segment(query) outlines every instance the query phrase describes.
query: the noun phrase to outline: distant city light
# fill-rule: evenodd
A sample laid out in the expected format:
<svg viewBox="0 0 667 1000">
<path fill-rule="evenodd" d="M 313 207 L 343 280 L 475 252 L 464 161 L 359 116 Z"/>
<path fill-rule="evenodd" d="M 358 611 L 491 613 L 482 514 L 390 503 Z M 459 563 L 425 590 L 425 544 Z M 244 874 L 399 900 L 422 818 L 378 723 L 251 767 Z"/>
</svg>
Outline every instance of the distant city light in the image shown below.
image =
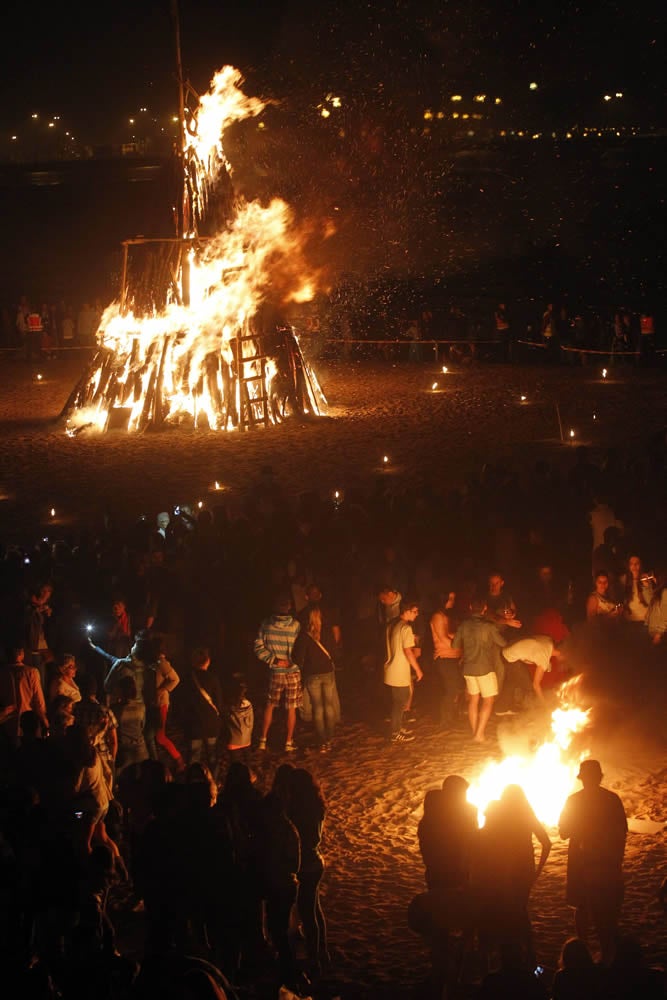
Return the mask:
<svg viewBox="0 0 667 1000">
<path fill-rule="evenodd" d="M 494 104 L 496 105 L 500 105 L 502 103 L 502 99 L 500 97 L 496 97 L 494 100 Z"/>
<path fill-rule="evenodd" d="M 173 117 L 172 115 L 172 122 L 177 123 L 179 120 L 178 116 L 174 115 Z"/>
<path fill-rule="evenodd" d="M 15 135 L 14 135 L 11 137 L 12 141 L 16 141 L 18 137 Z"/>
<path fill-rule="evenodd" d="M 604 95 L 604 101 L 607 102 L 611 101 L 612 97 L 611 95 Z"/>
<path fill-rule="evenodd" d="M 326 118 L 330 117 L 330 111 L 326 108 L 322 107 L 320 111 L 321 117 Z"/>
<path fill-rule="evenodd" d="M 532 91 L 536 91 L 538 89 L 538 85 L 537 82 L 531 82 L 529 85 L 529 89 Z"/>
<path fill-rule="evenodd" d="M 453 102 L 458 102 L 462 101 L 462 96 L 457 94 L 451 96 L 450 100 Z"/>
<path fill-rule="evenodd" d="M 54 128 L 55 126 L 54 122 L 49 122 L 48 125 L 49 128 Z"/>
<path fill-rule="evenodd" d="M 129 122 L 130 124 L 134 124 L 135 123 L 135 119 L 133 118 L 129 118 Z"/>
<path fill-rule="evenodd" d="M 31 115 L 32 119 L 37 119 L 38 117 L 38 115 L 39 114 L 35 113 Z"/>
<path fill-rule="evenodd" d="M 616 98 L 621 99 L 624 97 L 623 92 L 616 92 L 615 95 Z"/>
<path fill-rule="evenodd" d="M 433 113 L 432 111 L 428 109 L 424 111 L 423 116 L 424 120 L 432 120 L 433 118 Z"/>
<path fill-rule="evenodd" d="M 484 94 L 479 94 L 474 96 L 473 100 L 478 103 L 484 103 L 486 99 L 486 95 Z"/>
</svg>

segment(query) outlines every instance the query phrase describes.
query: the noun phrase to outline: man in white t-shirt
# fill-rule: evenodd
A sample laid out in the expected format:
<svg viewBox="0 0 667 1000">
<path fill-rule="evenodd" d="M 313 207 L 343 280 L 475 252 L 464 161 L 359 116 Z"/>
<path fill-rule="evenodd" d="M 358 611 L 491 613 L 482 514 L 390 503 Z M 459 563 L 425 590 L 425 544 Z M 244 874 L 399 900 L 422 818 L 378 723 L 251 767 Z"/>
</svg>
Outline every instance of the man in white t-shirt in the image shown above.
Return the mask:
<svg viewBox="0 0 667 1000">
<path fill-rule="evenodd" d="M 525 637 L 505 647 L 503 654 L 504 658 L 510 663 L 522 662 L 529 665 L 534 665 L 535 671 L 532 682 L 533 689 L 539 701 L 545 701 L 541 686 L 544 675 L 551 670 L 551 660 L 555 655 L 558 659 L 563 655 L 555 646 L 554 641 L 547 635 L 538 635 L 531 637 Z"/>
<path fill-rule="evenodd" d="M 412 741 L 415 736 L 401 729 L 403 714 L 409 702 L 412 670 L 417 681 L 422 680 L 423 674 L 414 651 L 416 643 L 412 625 L 419 613 L 417 602 L 401 601 L 399 617 L 387 625 L 386 634 L 386 659 L 384 665 L 384 683 L 390 689 L 392 701 L 391 712 L 391 739 L 393 743 L 402 743 Z"/>
</svg>

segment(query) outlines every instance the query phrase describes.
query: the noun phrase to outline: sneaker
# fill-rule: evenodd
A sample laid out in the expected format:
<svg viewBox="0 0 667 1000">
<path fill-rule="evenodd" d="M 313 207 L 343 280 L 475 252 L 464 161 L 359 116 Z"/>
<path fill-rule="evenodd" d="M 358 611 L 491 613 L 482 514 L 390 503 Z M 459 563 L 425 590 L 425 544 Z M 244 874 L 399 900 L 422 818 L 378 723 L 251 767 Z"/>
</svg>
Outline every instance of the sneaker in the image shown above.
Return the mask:
<svg viewBox="0 0 667 1000">
<path fill-rule="evenodd" d="M 402 730 L 397 733 L 391 736 L 391 743 L 396 744 L 401 744 L 415 740 L 415 736 L 408 732 Z"/>
<path fill-rule="evenodd" d="M 297 749 L 296 745 L 291 741 L 287 741 L 284 749 L 286 753 L 288 753 L 295 752 Z"/>
<path fill-rule="evenodd" d="M 262 751 L 267 749 L 267 742 L 266 738 L 260 738 L 258 745 L 258 749 Z"/>
<path fill-rule="evenodd" d="M 324 742 L 320 747 L 320 753 L 326 753 L 330 752 L 332 748 L 332 744 L 329 742 Z"/>
</svg>

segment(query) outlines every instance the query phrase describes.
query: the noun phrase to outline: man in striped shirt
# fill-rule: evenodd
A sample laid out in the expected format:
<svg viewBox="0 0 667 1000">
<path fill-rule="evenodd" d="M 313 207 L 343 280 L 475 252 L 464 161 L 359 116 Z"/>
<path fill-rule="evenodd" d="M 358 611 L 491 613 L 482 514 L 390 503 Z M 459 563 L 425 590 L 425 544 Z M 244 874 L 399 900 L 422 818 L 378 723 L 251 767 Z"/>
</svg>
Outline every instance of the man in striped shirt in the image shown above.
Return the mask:
<svg viewBox="0 0 667 1000">
<path fill-rule="evenodd" d="M 290 752 L 295 750 L 293 738 L 296 721 L 296 711 L 301 701 L 301 677 L 299 667 L 292 661 L 292 650 L 300 629 L 300 623 L 291 615 L 291 597 L 286 594 L 278 596 L 273 615 L 262 621 L 254 646 L 255 655 L 270 668 L 270 680 L 267 702 L 264 713 L 259 749 L 266 749 L 268 733 L 272 722 L 274 708 L 283 702 L 287 713 L 287 731 L 285 751 Z"/>
</svg>

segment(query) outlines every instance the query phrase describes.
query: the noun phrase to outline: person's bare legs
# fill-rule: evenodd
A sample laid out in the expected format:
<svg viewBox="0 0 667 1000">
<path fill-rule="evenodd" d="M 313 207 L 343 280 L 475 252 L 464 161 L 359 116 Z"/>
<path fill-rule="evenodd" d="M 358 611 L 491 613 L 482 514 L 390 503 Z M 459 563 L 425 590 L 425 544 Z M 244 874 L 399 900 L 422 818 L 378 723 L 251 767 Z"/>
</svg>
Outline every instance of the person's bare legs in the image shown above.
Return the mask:
<svg viewBox="0 0 667 1000">
<path fill-rule="evenodd" d="M 533 690 L 539 701 L 543 703 L 545 700 L 541 685 L 545 672 L 544 668 L 539 666 L 535 665 L 535 672 L 533 680 Z"/>
<path fill-rule="evenodd" d="M 478 723 L 473 738 L 475 742 L 484 742 L 485 738 L 485 732 L 486 726 L 490 717 L 495 700 L 495 696 L 484 698 L 481 699 L 481 705 L 479 709 Z"/>
<path fill-rule="evenodd" d="M 296 721 L 296 708 L 291 708 L 287 710 L 287 719 L 286 740 L 287 744 L 293 742 L 293 737 Z"/>
<path fill-rule="evenodd" d="M 475 735 L 477 730 L 479 713 L 479 694 L 472 694 L 468 693 L 468 716 L 473 738 Z"/>
<path fill-rule="evenodd" d="M 266 705 L 264 712 L 262 730 L 261 739 L 266 740 L 272 721 L 274 706 L 270 703 Z"/>
</svg>

